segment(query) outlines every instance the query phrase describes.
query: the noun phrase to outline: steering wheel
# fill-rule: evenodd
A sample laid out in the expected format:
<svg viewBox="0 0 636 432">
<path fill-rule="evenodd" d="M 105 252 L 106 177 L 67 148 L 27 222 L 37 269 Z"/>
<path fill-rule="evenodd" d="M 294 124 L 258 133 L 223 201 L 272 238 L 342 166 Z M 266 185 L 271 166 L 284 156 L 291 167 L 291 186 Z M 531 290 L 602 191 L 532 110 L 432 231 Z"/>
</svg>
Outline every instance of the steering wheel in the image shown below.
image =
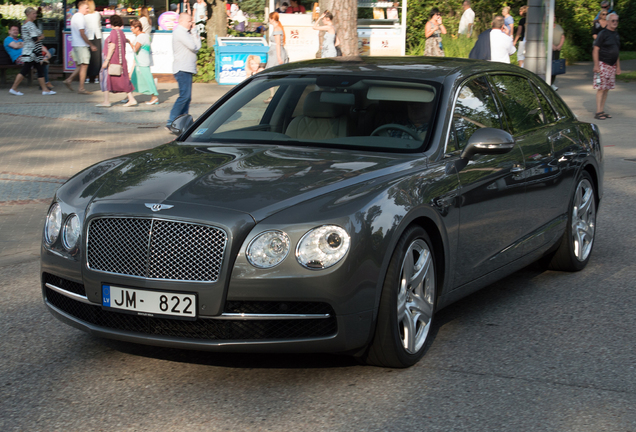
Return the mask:
<svg viewBox="0 0 636 432">
<path fill-rule="evenodd" d="M 379 132 L 386 130 L 398 130 L 406 133 L 412 137 L 415 141 L 421 141 L 421 137 L 417 133 L 417 132 L 410 128 L 399 124 L 390 123 L 388 124 L 382 125 L 376 128 L 371 134 L 371 136 L 378 136 Z"/>
</svg>

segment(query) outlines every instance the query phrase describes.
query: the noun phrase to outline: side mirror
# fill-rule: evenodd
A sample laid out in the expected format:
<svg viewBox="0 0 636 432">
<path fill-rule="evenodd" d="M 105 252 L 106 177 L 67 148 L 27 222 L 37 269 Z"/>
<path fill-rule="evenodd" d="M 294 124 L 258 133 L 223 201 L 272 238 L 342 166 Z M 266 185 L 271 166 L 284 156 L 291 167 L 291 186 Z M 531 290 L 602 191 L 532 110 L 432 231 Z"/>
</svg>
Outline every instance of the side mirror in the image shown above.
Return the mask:
<svg viewBox="0 0 636 432">
<path fill-rule="evenodd" d="M 182 114 L 173 121 L 169 127 L 170 132 L 178 136 L 182 134 L 186 130 L 194 123 L 192 115 L 186 114 Z"/>
<path fill-rule="evenodd" d="M 500 129 L 488 128 L 482 128 L 475 131 L 469 139 L 466 147 L 461 154 L 460 158 L 470 160 L 475 154 L 503 154 L 511 151 L 515 144 L 515 141 L 512 135 Z"/>
</svg>

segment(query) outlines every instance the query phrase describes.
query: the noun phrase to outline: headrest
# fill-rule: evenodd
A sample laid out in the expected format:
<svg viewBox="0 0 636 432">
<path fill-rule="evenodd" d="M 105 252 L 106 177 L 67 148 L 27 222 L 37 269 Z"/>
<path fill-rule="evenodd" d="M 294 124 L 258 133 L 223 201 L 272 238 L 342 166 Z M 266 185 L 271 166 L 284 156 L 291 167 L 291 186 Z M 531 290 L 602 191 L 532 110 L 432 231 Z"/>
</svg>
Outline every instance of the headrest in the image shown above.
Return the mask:
<svg viewBox="0 0 636 432">
<path fill-rule="evenodd" d="M 330 103 L 321 102 L 320 100 L 322 92 L 316 91 L 308 94 L 305 99 L 303 107 L 303 113 L 305 116 L 317 118 L 332 118 L 337 117 L 343 114 L 344 110 L 343 106 Z"/>
</svg>

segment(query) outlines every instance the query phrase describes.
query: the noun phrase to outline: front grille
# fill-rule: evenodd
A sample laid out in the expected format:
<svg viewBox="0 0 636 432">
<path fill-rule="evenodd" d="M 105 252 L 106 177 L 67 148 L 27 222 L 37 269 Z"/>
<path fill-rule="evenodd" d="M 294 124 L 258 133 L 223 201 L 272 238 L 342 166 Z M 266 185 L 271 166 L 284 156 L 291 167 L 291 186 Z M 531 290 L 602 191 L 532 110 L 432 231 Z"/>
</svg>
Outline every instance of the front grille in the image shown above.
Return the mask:
<svg viewBox="0 0 636 432">
<path fill-rule="evenodd" d="M 49 284 L 62 289 L 85 297 L 86 295 L 85 288 L 83 284 L 77 283 L 48 273 L 44 273 L 42 278 L 44 284 L 48 283 Z"/>
<path fill-rule="evenodd" d="M 138 333 L 148 335 L 156 335 L 186 339 L 201 340 L 267 340 L 271 339 L 284 340 L 324 337 L 335 335 L 337 331 L 337 321 L 333 310 L 330 306 L 323 303 L 306 303 L 304 310 L 321 310 L 330 313 L 330 318 L 297 320 L 290 319 L 280 320 L 228 320 L 198 319 L 194 321 L 186 321 L 133 315 L 108 311 L 100 307 L 87 304 L 69 298 L 50 289 L 45 289 L 47 300 L 51 305 L 80 320 L 94 325 L 111 329 Z"/>
<path fill-rule="evenodd" d="M 87 238 L 87 264 L 90 269 L 97 271 L 152 279 L 214 282 L 218 280 L 227 239 L 226 233 L 222 230 L 211 226 L 157 219 L 135 218 L 96 218 L 89 223 Z"/>
</svg>

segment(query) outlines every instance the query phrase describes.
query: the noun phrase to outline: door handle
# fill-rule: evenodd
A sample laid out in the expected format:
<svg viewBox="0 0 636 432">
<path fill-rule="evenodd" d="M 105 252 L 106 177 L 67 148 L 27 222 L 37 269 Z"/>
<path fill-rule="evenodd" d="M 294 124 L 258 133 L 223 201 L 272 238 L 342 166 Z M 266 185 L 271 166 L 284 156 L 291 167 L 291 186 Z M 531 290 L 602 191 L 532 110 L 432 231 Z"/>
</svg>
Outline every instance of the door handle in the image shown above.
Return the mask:
<svg viewBox="0 0 636 432">
<path fill-rule="evenodd" d="M 526 169 L 524 167 L 520 166 L 515 166 L 511 168 L 511 172 L 516 173 L 522 172 Z"/>
<path fill-rule="evenodd" d="M 577 153 L 575 152 L 565 152 L 563 155 L 563 157 L 573 157 L 577 155 Z"/>
</svg>

